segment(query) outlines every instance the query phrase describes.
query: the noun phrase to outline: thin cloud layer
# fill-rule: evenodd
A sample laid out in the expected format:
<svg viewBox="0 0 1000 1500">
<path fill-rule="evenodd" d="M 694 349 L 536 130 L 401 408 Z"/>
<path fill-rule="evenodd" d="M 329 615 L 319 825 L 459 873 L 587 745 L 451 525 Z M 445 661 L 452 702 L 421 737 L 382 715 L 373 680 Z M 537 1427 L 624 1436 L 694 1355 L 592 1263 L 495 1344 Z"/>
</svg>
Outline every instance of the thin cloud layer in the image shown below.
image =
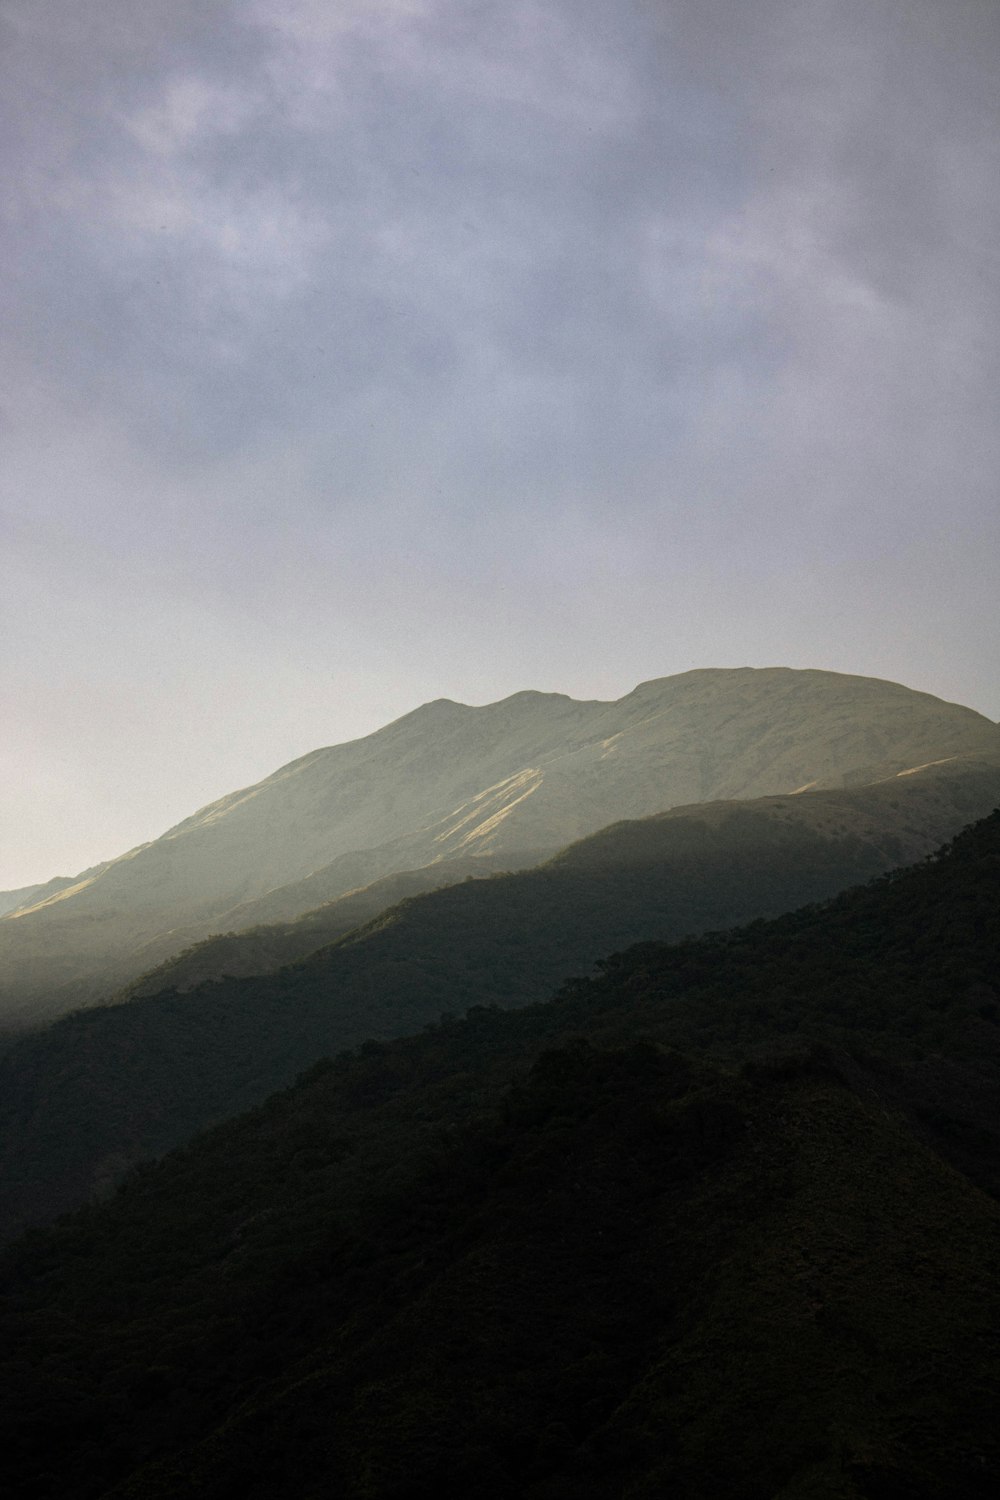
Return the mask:
<svg viewBox="0 0 1000 1500">
<path fill-rule="evenodd" d="M 612 697 L 639 678 L 711 663 L 780 661 L 893 676 L 996 715 L 997 490 L 997 10 L 985 0 L 757 4 L 455 0 L 245 0 L 207 6 L 9 0 L 0 10 L 5 36 L 4 352 L 0 355 L 6 695 L 25 719 L 10 738 L 5 783 L 15 798 L 6 885 L 106 856 L 310 746 L 360 733 L 428 696 L 488 699 L 527 685 Z M 64 845 L 58 833 L 75 798 L 96 808 Z M 115 810 L 122 782 L 133 788 L 128 816 Z"/>
</svg>

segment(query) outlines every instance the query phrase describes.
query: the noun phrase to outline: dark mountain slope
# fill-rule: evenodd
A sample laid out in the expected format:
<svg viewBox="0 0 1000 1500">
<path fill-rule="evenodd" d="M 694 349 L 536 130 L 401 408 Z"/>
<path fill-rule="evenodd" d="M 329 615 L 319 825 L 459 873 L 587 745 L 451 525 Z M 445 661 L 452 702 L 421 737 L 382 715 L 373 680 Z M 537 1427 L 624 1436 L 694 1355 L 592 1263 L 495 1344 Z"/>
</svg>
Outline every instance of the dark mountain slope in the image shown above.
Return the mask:
<svg viewBox="0 0 1000 1500">
<path fill-rule="evenodd" d="M 839 674 L 774 668 L 698 671 L 645 683 L 616 703 L 579 703 L 559 694 L 519 693 L 500 703 L 475 708 L 440 699 L 361 740 L 316 751 L 249 788 L 233 793 L 48 899 L 0 918 L 0 1017 L 22 1026 L 115 991 L 158 962 L 212 933 L 295 915 L 371 880 L 455 855 L 560 847 L 616 820 L 645 816 L 678 804 L 865 783 L 925 763 L 957 756 L 1000 754 L 1000 728 L 976 713 L 891 683 Z M 281 904 L 295 889 L 302 905 Z M 320 893 L 311 878 L 323 871 Z"/>
<path fill-rule="evenodd" d="M 10 1391 L 0 1452 L 17 1495 L 79 1497 L 385 1497 L 475 1494 L 543 1500 L 674 1494 L 686 1500 L 877 1500 L 991 1496 L 1000 1482 L 998 1296 L 1000 1214 L 994 1200 L 942 1159 L 947 1111 L 964 1109 L 965 1086 L 934 1102 L 935 1147 L 912 1129 L 930 1055 L 969 1081 L 998 1078 L 998 1030 L 1000 813 L 933 861 L 815 908 L 725 937 L 622 954 L 595 983 L 573 985 L 558 1003 L 512 1013 L 490 1012 L 320 1067 L 257 1113 L 227 1124 L 135 1178 L 116 1199 L 12 1247 L 0 1267 L 4 1388 Z M 757 1051 L 831 1036 L 855 1048 L 757 1063 L 733 1073 L 662 1048 L 678 1038 L 720 1058 L 742 1049 L 749 1034 Z M 997 1111 L 972 1151 L 981 1180 L 995 1175 Z"/>
<path fill-rule="evenodd" d="M 990 806 L 1000 794 L 996 769 L 980 766 L 959 777 L 942 769 L 875 788 L 696 808 L 608 829 L 534 871 L 461 884 L 408 901 L 313 957 L 270 976 L 210 984 L 181 995 L 172 992 L 65 1018 L 41 1034 L 18 1041 L 0 1059 L 0 1220 L 8 1233 L 108 1189 L 135 1161 L 174 1146 L 208 1124 L 252 1106 L 321 1056 L 362 1041 L 400 1036 L 473 1005 L 523 1005 L 545 997 L 567 974 L 585 970 L 604 953 L 648 937 L 670 938 L 770 915 L 825 896 L 885 869 L 902 842 L 922 838 L 960 805 Z"/>
<path fill-rule="evenodd" d="M 211 1122 L 251 1107 L 321 1056 L 361 1042 L 404 1035 L 470 1005 L 522 1005 L 544 998 L 567 974 L 586 968 L 603 953 L 656 933 L 666 936 L 725 926 L 830 894 L 885 867 L 868 845 L 850 838 L 838 843 L 776 821 L 750 804 L 733 804 L 728 817 L 710 827 L 696 817 L 666 819 L 653 830 L 627 824 L 600 837 L 600 855 L 583 846 L 575 857 L 517 875 L 471 880 L 402 903 L 337 943 L 271 975 L 209 983 L 184 994 L 171 992 L 64 1016 L 46 1031 L 15 1041 L 0 1059 L 0 1223 L 7 1232 L 108 1189 L 134 1161 L 170 1148 Z"/>
<path fill-rule="evenodd" d="M 192 946 L 133 981 L 117 999 L 152 996 L 171 989 L 181 994 L 209 980 L 267 974 L 310 955 L 411 897 L 474 878 L 479 879 L 537 863 L 529 853 L 457 857 L 415 870 L 405 870 L 365 885 L 292 920 L 220 934 Z"/>
</svg>

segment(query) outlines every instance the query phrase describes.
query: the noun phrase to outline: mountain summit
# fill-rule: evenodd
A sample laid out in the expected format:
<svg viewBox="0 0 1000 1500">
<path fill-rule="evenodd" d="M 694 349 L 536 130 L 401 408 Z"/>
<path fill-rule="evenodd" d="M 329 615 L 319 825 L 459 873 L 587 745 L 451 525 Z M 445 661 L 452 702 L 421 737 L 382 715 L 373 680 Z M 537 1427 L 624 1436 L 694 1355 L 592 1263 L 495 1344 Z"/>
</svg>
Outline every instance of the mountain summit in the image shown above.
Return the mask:
<svg viewBox="0 0 1000 1500">
<path fill-rule="evenodd" d="M 1000 728 L 973 711 L 890 682 L 813 670 L 739 668 L 698 670 L 643 683 L 617 702 L 577 701 L 563 695 L 525 691 L 481 708 L 437 699 L 364 738 L 311 753 L 200 810 L 153 841 L 0 918 L 0 1016 L 23 1023 L 99 997 L 204 935 L 260 921 L 254 905 L 286 892 L 281 914 L 288 917 L 380 877 L 460 855 L 491 854 L 514 868 L 617 820 L 645 816 L 681 803 L 772 795 L 866 783 L 960 755 L 1000 755 Z"/>
</svg>

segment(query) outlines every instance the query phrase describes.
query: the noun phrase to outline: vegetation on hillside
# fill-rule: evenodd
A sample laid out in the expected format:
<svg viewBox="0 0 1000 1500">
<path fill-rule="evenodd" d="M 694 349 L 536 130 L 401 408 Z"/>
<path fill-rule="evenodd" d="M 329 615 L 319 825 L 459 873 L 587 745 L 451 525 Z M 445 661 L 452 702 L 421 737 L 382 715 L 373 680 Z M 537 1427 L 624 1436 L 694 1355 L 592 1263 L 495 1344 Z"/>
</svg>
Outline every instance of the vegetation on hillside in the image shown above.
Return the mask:
<svg viewBox="0 0 1000 1500">
<path fill-rule="evenodd" d="M 586 970 L 605 953 L 650 936 L 670 938 L 772 914 L 830 894 L 885 867 L 883 850 L 847 833 L 831 838 L 749 804 L 731 804 L 711 815 L 674 816 L 618 825 L 533 871 L 466 882 L 406 901 L 331 946 L 269 976 L 230 980 L 77 1013 L 13 1045 L 0 1060 L 0 1221 L 9 1231 L 108 1189 L 134 1162 L 177 1144 L 208 1124 L 253 1106 L 321 1056 L 369 1039 L 387 1040 L 476 1005 L 521 1006 L 544 998 L 569 974 Z"/>
<path fill-rule="evenodd" d="M 313 1067 L 294 1087 L 135 1175 L 115 1198 L 15 1244 L 2 1258 L 3 1464 L 18 1496 L 313 1500 L 334 1492 L 358 1500 L 465 1494 L 545 1500 L 675 1494 L 687 1500 L 874 1500 L 993 1495 L 1000 1480 L 998 1235 L 1000 1038 L 1000 811 L 924 864 L 778 920 L 671 946 L 649 943 L 608 959 L 597 978 L 567 984 L 555 1002 L 511 1012 L 482 1008 L 401 1041 L 371 1044 Z"/>
</svg>

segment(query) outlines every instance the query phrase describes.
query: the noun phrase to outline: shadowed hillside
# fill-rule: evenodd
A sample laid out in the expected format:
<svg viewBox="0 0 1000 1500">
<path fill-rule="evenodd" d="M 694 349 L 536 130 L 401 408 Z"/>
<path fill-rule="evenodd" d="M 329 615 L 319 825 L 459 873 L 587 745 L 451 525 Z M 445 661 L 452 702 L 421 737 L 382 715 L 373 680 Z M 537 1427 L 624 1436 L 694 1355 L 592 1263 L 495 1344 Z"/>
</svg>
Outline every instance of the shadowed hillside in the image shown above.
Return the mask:
<svg viewBox="0 0 1000 1500">
<path fill-rule="evenodd" d="M 678 945 L 646 944 L 608 961 L 600 979 L 567 987 L 557 1002 L 513 1012 L 488 1011 L 315 1067 L 297 1086 L 136 1176 L 115 1199 L 11 1247 L 0 1266 L 6 1403 L 0 1458 L 18 1495 L 157 1497 L 391 1497 L 465 1494 L 545 1500 L 674 1494 L 696 1500 L 988 1497 L 1000 1482 L 998 1315 L 1000 1004 L 1000 812 L 923 865 L 777 921 Z"/>
<path fill-rule="evenodd" d="M 510 856 L 482 854 L 464 858 L 457 856 L 422 869 L 402 871 L 362 887 L 289 921 L 220 934 L 192 946 L 135 980 L 114 1000 L 158 995 L 168 989 L 183 993 L 209 980 L 266 974 L 315 952 L 408 898 L 468 879 L 479 879 L 535 863 L 530 854 L 513 851 Z"/>
<path fill-rule="evenodd" d="M 172 991 L 65 1017 L 46 1031 L 13 1043 L 0 1060 L 0 1220 L 8 1231 L 108 1189 L 134 1161 L 173 1146 L 206 1125 L 258 1102 L 320 1056 L 363 1041 L 400 1036 L 474 1005 L 522 1006 L 545 997 L 566 975 L 587 970 L 602 954 L 651 937 L 672 938 L 774 914 L 824 897 L 936 845 L 941 837 L 1000 800 L 1000 768 L 974 765 L 960 773 L 941 768 L 871 788 L 696 807 L 613 827 L 573 846 L 539 869 L 468 882 L 405 901 L 339 941 L 276 973 L 203 985 L 183 995 Z"/>
</svg>

